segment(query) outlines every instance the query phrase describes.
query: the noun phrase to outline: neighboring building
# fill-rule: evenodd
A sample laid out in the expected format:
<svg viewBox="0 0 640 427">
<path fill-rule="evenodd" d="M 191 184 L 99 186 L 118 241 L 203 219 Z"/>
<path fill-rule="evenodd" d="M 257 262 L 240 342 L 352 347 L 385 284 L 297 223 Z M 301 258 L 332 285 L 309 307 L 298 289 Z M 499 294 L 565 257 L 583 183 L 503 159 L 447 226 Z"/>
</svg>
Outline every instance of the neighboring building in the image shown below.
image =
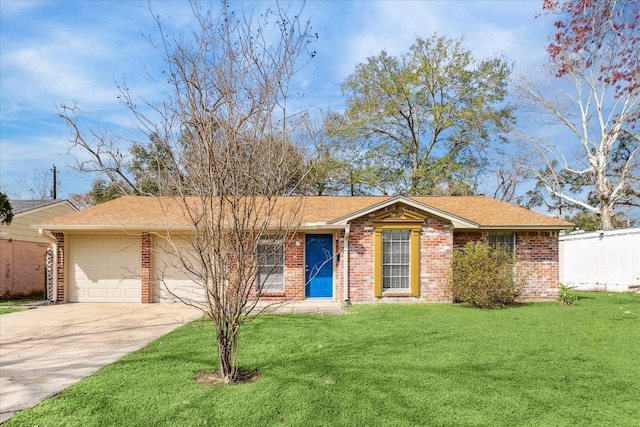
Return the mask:
<svg viewBox="0 0 640 427">
<path fill-rule="evenodd" d="M 445 302 L 452 301 L 446 290 L 453 251 L 474 240 L 510 246 L 529 275 L 528 284 L 523 297 L 528 300 L 553 300 L 558 292 L 558 232 L 573 224 L 484 196 L 444 197 L 321 196 L 304 198 L 301 223 L 294 241 L 270 258 L 269 270 L 276 272 L 267 283 L 269 299 L 330 298 L 337 301 L 366 302 L 391 301 Z M 190 281 L 182 272 L 170 267 L 172 262 L 159 248 L 162 240 L 158 235 L 169 232 L 176 235 L 190 233 L 189 223 L 183 217 L 179 205 L 172 198 L 122 197 L 106 203 L 45 222 L 38 227 L 53 234 L 58 241 L 58 278 L 55 300 L 59 302 L 159 302 L 171 300 L 161 287 L 160 282 L 177 292 L 188 292 Z M 284 205 L 298 203 L 300 198 L 284 198 Z"/>
<path fill-rule="evenodd" d="M 10 225 L 0 224 L 0 298 L 5 299 L 31 296 L 44 297 L 46 290 L 46 270 L 47 250 L 52 247 L 53 240 L 39 234 L 37 229 L 32 228 L 33 225 L 60 216 L 68 214 L 77 210 L 72 204 L 65 200 L 10 200 L 14 216 Z"/>
</svg>

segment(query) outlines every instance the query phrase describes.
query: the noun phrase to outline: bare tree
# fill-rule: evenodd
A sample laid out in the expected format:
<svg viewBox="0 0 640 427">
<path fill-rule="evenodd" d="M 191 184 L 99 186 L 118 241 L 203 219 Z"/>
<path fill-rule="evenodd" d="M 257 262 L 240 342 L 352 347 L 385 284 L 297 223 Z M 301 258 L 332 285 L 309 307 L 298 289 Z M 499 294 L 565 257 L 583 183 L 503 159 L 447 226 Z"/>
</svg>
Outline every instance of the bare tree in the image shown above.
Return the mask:
<svg viewBox="0 0 640 427">
<path fill-rule="evenodd" d="M 607 0 L 575 0 L 566 2 L 545 1 L 544 8 L 559 14 L 561 18 L 556 24 L 557 32 L 548 48 L 550 59 L 547 70 L 560 83 L 543 88 L 524 78 L 518 86 L 520 96 L 538 116 L 545 125 L 559 125 L 568 132 L 556 140 L 528 135 L 527 139 L 532 149 L 529 156 L 533 172 L 552 196 L 558 197 L 599 216 L 603 230 L 613 228 L 612 218 L 618 205 L 639 205 L 637 189 L 640 185 L 640 136 L 635 129 L 640 113 L 640 57 L 637 53 L 637 47 L 640 43 L 640 14 L 637 0 L 622 2 Z"/>
<path fill-rule="evenodd" d="M 17 179 L 18 186 L 28 193 L 32 199 L 43 200 L 53 198 L 53 173 L 51 169 L 39 168 L 32 171 L 31 176 L 27 176 L 26 173 Z"/>
<path fill-rule="evenodd" d="M 95 205 L 95 201 L 89 192 L 85 193 L 72 193 L 67 196 L 67 200 L 73 204 L 77 209 L 82 210 L 91 207 Z"/>
<path fill-rule="evenodd" d="M 154 135 L 158 164 L 163 173 L 157 175 L 158 200 L 169 223 L 184 222 L 181 233 L 169 229 L 154 236 L 157 249 L 171 255 L 172 264 L 195 286 L 190 294 L 179 293 L 167 286 L 167 290 L 182 301 L 199 309 L 214 321 L 216 330 L 220 376 L 225 383 L 233 383 L 238 377 L 237 357 L 239 328 L 257 306 L 260 296 L 270 282 L 264 279 L 266 261 L 280 255 L 296 234 L 301 220 L 302 198 L 288 197 L 304 179 L 308 165 L 305 133 L 300 126 L 306 122 L 304 112 L 290 113 L 288 103 L 289 86 L 305 54 L 314 57 L 307 47 L 317 36 L 311 34 L 309 23 L 300 22 L 300 10 L 293 15 L 278 5 L 259 15 L 237 14 L 223 1 L 221 11 L 206 10 L 196 3 L 191 5 L 197 24 L 189 34 L 167 34 L 160 19 L 156 17 L 166 68 L 163 73 L 167 95 L 163 102 L 143 104 L 144 110 L 125 88 L 121 87 L 121 98 L 149 135 Z M 115 143 L 100 132 L 83 133 L 78 125 L 75 106 L 60 106 L 60 113 L 69 125 L 74 136 L 74 149 L 79 149 L 91 159 L 80 164 L 83 169 L 102 172 L 131 192 L 135 184 Z M 166 189 L 171 196 L 162 196 Z"/>
<path fill-rule="evenodd" d="M 495 171 L 496 179 L 496 184 L 493 197 L 504 202 L 514 203 L 517 185 L 523 181 L 522 175 L 519 174 L 520 170 L 516 167 L 510 167 L 503 163 L 502 162 Z"/>
</svg>

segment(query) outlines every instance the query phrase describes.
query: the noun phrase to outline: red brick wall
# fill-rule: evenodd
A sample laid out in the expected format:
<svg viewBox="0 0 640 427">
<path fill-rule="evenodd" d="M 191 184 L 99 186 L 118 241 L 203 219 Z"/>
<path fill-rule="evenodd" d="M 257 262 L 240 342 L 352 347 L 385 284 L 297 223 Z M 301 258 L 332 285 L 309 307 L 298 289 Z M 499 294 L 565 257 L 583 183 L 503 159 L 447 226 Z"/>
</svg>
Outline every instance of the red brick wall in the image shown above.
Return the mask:
<svg viewBox="0 0 640 427">
<path fill-rule="evenodd" d="M 463 249 L 466 244 L 471 241 L 481 241 L 488 244 L 488 233 L 478 232 L 454 232 L 454 250 L 459 250 Z"/>
<path fill-rule="evenodd" d="M 293 301 L 304 300 L 305 296 L 305 276 L 304 249 L 305 245 L 304 234 L 300 233 L 296 233 L 294 237 L 285 248 L 284 253 L 284 292 L 272 293 L 266 293 L 260 296 L 260 299 L 266 301 L 279 301 L 288 300 Z"/>
<path fill-rule="evenodd" d="M 420 296 L 420 300 L 430 302 L 449 302 L 451 299 L 446 292 L 449 273 L 453 250 L 454 236 L 449 224 L 441 220 L 433 218 L 427 218 L 422 228 L 421 235 L 421 262 L 420 271 L 421 277 Z"/>
<path fill-rule="evenodd" d="M 446 292 L 446 286 L 453 246 L 453 234 L 449 224 L 437 218 L 430 217 L 425 220 L 420 233 L 420 297 L 413 297 L 409 292 L 385 291 L 381 299 L 374 296 L 373 281 L 373 224 L 366 218 L 360 218 L 353 221 L 350 227 L 349 258 L 349 299 L 353 302 L 375 302 L 379 301 L 400 302 L 418 301 L 423 302 L 440 302 L 451 301 Z M 373 217 L 381 212 L 376 212 Z"/>
<path fill-rule="evenodd" d="M 516 234 L 516 257 L 519 259 L 518 266 L 527 276 L 528 286 L 523 295 L 524 300 L 552 300 L 557 298 L 558 293 L 559 271 L 559 248 L 557 232 L 553 231 L 549 232 L 520 232 Z"/>
<path fill-rule="evenodd" d="M 528 232 L 515 232 L 516 248 L 516 255 L 519 271 L 526 275 L 528 285 L 522 297 L 526 300 L 554 300 L 558 294 L 559 268 L 559 249 L 557 231 L 528 231 Z M 462 249 L 468 241 L 479 241 L 488 242 L 488 232 L 456 232 L 454 236 L 454 249 Z"/>
<path fill-rule="evenodd" d="M 412 297 L 408 293 L 384 292 L 382 298 L 373 297 L 373 225 L 366 217 L 352 221 L 350 229 L 349 256 L 349 297 L 352 302 L 405 301 L 436 302 L 449 302 L 451 299 L 446 290 L 453 250 L 462 248 L 468 241 L 479 241 L 488 242 L 488 232 L 453 232 L 448 223 L 437 218 L 429 217 L 424 222 L 420 236 L 421 251 L 420 256 L 420 297 Z M 519 260 L 518 265 L 519 270 L 527 274 L 528 285 L 523 295 L 524 300 L 552 300 L 557 297 L 559 264 L 557 232 L 516 232 L 516 256 Z M 342 276 L 340 267 L 335 276 L 341 292 Z M 336 297 L 342 297 L 340 292 Z"/>
<path fill-rule="evenodd" d="M 52 235 L 58 242 L 57 267 L 58 272 L 57 277 L 57 297 L 55 302 L 65 302 L 65 238 L 63 233 L 59 232 L 53 232 Z"/>
<path fill-rule="evenodd" d="M 37 243 L 2 239 L 0 242 L 0 298 L 5 299 L 24 297 L 36 297 L 43 298 L 46 293 L 46 252 L 50 245 L 45 243 Z"/>
<path fill-rule="evenodd" d="M 284 255 L 285 259 L 284 274 L 284 278 L 285 298 L 289 300 L 303 300 L 305 297 L 305 263 L 304 254 L 305 242 L 303 233 L 297 233 L 296 235 L 285 249 Z"/>
<path fill-rule="evenodd" d="M 351 222 L 350 226 L 348 275 L 349 273 L 349 300 L 353 302 L 374 302 L 378 299 L 374 296 L 373 263 L 374 265 L 373 250 L 373 225 L 367 218 L 359 218 Z"/>
</svg>

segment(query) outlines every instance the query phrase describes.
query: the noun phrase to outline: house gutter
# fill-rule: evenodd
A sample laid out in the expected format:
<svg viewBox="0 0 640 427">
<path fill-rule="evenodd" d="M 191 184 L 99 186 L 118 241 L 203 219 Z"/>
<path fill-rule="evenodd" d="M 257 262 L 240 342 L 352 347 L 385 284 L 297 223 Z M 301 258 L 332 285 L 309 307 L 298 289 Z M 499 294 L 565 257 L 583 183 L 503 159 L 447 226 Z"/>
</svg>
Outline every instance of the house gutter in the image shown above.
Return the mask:
<svg viewBox="0 0 640 427">
<path fill-rule="evenodd" d="M 57 302 L 58 292 L 58 240 L 52 235 L 50 231 L 41 228 L 37 231 L 40 236 L 49 240 L 52 242 L 54 248 L 53 255 L 53 281 L 52 300 L 54 303 Z"/>
<path fill-rule="evenodd" d="M 344 230 L 343 253 L 343 287 L 344 301 L 349 302 L 349 276 L 348 272 L 349 268 L 349 252 L 348 250 L 349 246 L 348 241 L 349 243 L 350 224 L 347 224 Z"/>
</svg>

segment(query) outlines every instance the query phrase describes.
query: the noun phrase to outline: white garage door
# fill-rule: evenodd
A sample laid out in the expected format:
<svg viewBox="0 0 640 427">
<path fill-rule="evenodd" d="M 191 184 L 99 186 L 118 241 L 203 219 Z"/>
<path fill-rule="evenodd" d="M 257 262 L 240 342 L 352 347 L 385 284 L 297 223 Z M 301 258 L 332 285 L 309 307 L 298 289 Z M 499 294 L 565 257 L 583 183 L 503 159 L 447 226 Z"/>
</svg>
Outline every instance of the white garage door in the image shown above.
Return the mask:
<svg viewBox="0 0 640 427">
<path fill-rule="evenodd" d="M 141 282 L 140 278 L 141 262 L 141 238 L 137 236 L 123 236 L 119 237 L 103 236 L 71 236 L 68 245 L 70 252 L 69 262 L 70 282 L 69 302 L 141 302 Z"/>
<path fill-rule="evenodd" d="M 200 302 L 204 301 L 204 293 L 202 288 L 194 283 L 186 272 L 186 270 L 182 264 L 182 259 L 193 267 L 195 264 L 191 262 L 189 255 L 192 251 L 188 242 L 184 237 L 174 236 L 170 242 L 162 237 L 156 236 L 154 240 L 153 262 L 155 277 L 154 302 L 176 302 L 181 300 L 185 302 Z"/>
</svg>

